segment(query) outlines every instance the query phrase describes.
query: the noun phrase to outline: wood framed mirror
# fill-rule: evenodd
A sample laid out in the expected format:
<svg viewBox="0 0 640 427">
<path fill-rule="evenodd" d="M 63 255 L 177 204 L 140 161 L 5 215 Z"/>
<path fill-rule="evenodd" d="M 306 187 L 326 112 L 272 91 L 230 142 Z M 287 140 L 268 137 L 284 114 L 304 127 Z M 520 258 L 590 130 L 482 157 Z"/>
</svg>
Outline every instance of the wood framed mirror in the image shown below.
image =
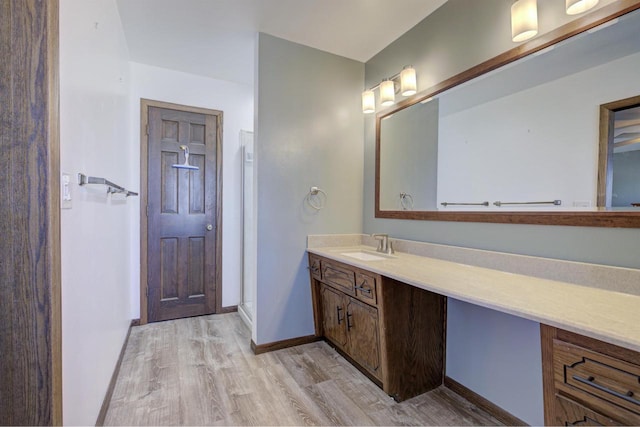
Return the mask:
<svg viewBox="0 0 640 427">
<path fill-rule="evenodd" d="M 639 48 L 635 47 L 633 52 L 609 48 L 602 43 L 614 43 L 606 38 L 611 32 L 605 24 L 616 23 L 617 30 L 628 28 L 620 37 L 624 40 L 633 40 L 627 45 L 640 47 L 640 43 L 635 43 L 640 35 L 640 27 L 629 19 L 640 19 L 640 0 L 623 0 L 611 4 L 489 60 L 397 104 L 389 109 L 376 114 L 375 216 L 379 218 L 529 224 L 640 228 L 640 207 L 631 206 L 624 208 L 606 203 L 606 198 L 600 197 L 606 189 L 606 165 L 609 164 L 609 182 L 611 182 L 611 159 L 598 148 L 598 135 L 601 142 L 604 133 L 608 142 L 611 117 L 607 116 L 602 123 L 597 123 L 601 106 L 612 111 L 626 109 L 617 100 L 640 94 L 640 88 L 625 86 L 623 82 L 616 92 L 600 94 L 602 101 L 594 103 L 589 99 L 589 106 L 593 111 L 592 116 L 586 125 L 595 136 L 587 137 L 577 134 L 557 139 L 561 142 L 572 139 L 589 142 L 590 146 L 582 148 L 589 156 L 577 155 L 573 157 L 586 159 L 587 167 L 576 168 L 566 160 L 574 161 L 569 150 L 566 159 L 547 150 L 544 167 L 538 167 L 539 176 L 533 175 L 537 169 L 530 167 L 528 182 L 542 184 L 556 162 L 561 178 L 547 180 L 545 188 L 553 190 L 554 194 L 533 191 L 523 200 L 549 204 L 549 206 L 518 206 L 507 202 L 516 198 L 518 186 L 513 184 L 510 194 L 506 188 L 486 196 L 479 190 L 466 200 L 461 197 L 440 181 L 447 172 L 451 176 L 465 174 L 468 168 L 459 168 L 455 165 L 440 163 L 446 156 L 446 149 L 437 148 L 439 138 L 446 132 L 445 123 L 441 120 L 434 131 L 425 129 L 426 123 L 433 123 L 433 117 L 421 120 L 420 130 L 407 133 L 414 139 L 417 131 L 421 141 L 432 145 L 431 150 L 422 146 L 418 149 L 396 144 L 392 150 L 382 142 L 392 127 L 391 121 L 411 120 L 411 116 L 419 109 L 432 114 L 435 110 L 436 118 L 453 109 L 449 100 L 442 102 L 444 96 L 455 92 L 461 87 L 467 87 L 479 80 L 490 80 L 499 71 L 512 69 L 512 74 L 523 63 L 537 57 L 567 57 L 563 47 L 578 39 L 582 39 L 582 46 L 599 44 L 606 57 L 611 52 L 612 57 L 606 60 L 611 63 L 631 58 L 636 62 L 640 56 Z M 422 204 L 409 185 L 415 181 L 432 180 L 435 173 L 421 170 L 420 165 L 409 165 L 406 160 L 394 160 L 388 153 L 393 150 L 411 153 L 416 158 L 418 152 L 425 153 L 428 158 L 434 159 L 433 141 L 434 137 L 438 160 L 437 192 L 433 187 L 423 192 L 431 194 L 429 202 Z M 420 178 L 407 180 L 405 184 L 392 186 L 387 185 L 394 173 L 390 173 L 380 164 L 404 164 L 403 171 L 420 170 Z M 574 48 L 577 61 L 566 61 L 596 72 L 609 72 L 599 64 L 583 62 L 603 54 L 586 54 L 582 47 Z M 586 193 L 563 192 L 562 184 L 573 181 L 588 182 Z M 496 171 L 491 162 L 501 155 L 496 156 L 486 155 L 487 161 L 476 169 L 480 170 Z M 510 183 L 509 167 L 502 176 L 495 172 L 501 182 Z M 475 187 L 481 179 L 470 174 L 467 187 Z M 522 170 L 526 170 L 529 154 L 522 152 Z M 597 34 L 605 42 L 599 43 L 587 38 Z M 574 76 L 566 70 L 557 72 L 560 77 Z M 527 142 L 527 134 L 519 139 L 511 137 L 510 141 Z M 540 125 L 531 129 L 536 130 L 548 127 L 541 118 Z M 516 151 L 518 144 L 510 144 L 507 150 Z M 453 202 L 470 203 L 474 206 L 458 206 Z M 499 77 L 502 87 L 508 79 L 503 75 Z M 390 191 L 395 199 L 392 204 L 388 202 Z M 462 158 L 463 150 L 457 150 L 455 155 Z M 594 87 L 603 86 L 602 77 Z M 537 110 L 550 109 L 548 103 Z M 510 78 L 516 84 L 523 78 Z M 550 127 L 549 133 L 563 126 Z M 509 161 L 498 159 L 504 167 Z M 525 124 L 519 131 L 524 132 L 529 124 Z M 518 88 L 518 92 L 526 92 L 528 88 Z M 464 136 L 458 135 L 458 141 L 464 141 Z M 474 139 L 481 132 L 473 131 Z M 477 155 L 470 151 L 469 159 Z M 423 160 L 423 169 L 429 169 Z M 564 172 L 559 168 L 565 162 Z M 605 81 L 615 80 L 615 75 Z M 457 98 L 471 99 L 465 95 Z M 457 110 L 470 109 L 466 106 Z M 540 141 L 545 138 L 537 135 Z M 616 46 L 625 44 L 616 42 Z"/>
</svg>

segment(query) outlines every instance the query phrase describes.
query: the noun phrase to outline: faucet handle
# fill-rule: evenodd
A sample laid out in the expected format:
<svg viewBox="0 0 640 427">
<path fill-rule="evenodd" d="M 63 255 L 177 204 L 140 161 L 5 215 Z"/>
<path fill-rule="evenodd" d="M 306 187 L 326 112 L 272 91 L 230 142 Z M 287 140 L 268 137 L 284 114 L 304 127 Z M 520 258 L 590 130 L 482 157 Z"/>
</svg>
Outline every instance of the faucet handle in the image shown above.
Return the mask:
<svg viewBox="0 0 640 427">
<path fill-rule="evenodd" d="M 388 251 L 388 234 L 382 233 L 375 233 L 371 235 L 374 239 L 379 240 L 379 243 L 377 249 L 378 252 L 384 252 Z"/>
<path fill-rule="evenodd" d="M 386 253 L 389 254 L 394 254 L 395 252 L 394 248 L 393 247 L 393 241 L 389 240 L 388 243 L 387 249 Z"/>
</svg>

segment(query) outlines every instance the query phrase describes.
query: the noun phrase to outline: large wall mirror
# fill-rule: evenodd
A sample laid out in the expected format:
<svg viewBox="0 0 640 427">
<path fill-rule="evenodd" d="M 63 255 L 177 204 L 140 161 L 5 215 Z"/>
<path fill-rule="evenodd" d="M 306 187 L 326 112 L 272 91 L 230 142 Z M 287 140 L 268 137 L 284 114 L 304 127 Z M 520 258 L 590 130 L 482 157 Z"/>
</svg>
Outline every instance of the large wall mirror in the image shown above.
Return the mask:
<svg viewBox="0 0 640 427">
<path fill-rule="evenodd" d="M 626 227 L 640 227 L 640 63 L 640 1 L 615 3 L 465 72 L 378 114 L 376 118 L 376 217 L 433 220 Z"/>
</svg>

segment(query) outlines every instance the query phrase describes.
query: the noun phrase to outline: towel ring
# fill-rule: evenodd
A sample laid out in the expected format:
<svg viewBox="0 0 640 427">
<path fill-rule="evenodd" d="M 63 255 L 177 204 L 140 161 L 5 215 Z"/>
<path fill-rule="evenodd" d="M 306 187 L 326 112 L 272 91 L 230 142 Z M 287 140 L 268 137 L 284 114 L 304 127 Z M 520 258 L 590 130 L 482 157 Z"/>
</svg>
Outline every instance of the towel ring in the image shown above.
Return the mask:
<svg viewBox="0 0 640 427">
<path fill-rule="evenodd" d="M 323 195 L 326 203 L 327 194 L 321 189 L 315 186 L 312 186 L 309 192 L 306 197 L 306 201 L 311 207 L 318 211 L 324 208 L 325 204 L 322 199 L 324 198 L 318 195 L 320 193 Z"/>
<path fill-rule="evenodd" d="M 412 210 L 414 205 L 414 201 L 412 196 L 408 193 L 405 192 L 401 192 L 399 196 L 400 196 L 400 203 L 403 210 Z"/>
</svg>

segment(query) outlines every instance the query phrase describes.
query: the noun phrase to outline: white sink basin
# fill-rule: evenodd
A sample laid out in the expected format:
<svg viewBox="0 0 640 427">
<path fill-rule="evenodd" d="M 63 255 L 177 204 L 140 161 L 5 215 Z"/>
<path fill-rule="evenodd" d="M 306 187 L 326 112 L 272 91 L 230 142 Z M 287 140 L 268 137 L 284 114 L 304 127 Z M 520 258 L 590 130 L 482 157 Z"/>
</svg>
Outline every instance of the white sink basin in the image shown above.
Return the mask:
<svg viewBox="0 0 640 427">
<path fill-rule="evenodd" d="M 395 256 L 374 252 L 365 251 L 359 250 L 361 251 L 345 252 L 340 254 L 346 256 L 363 261 L 377 261 L 384 260 L 392 258 L 396 258 Z"/>
</svg>

